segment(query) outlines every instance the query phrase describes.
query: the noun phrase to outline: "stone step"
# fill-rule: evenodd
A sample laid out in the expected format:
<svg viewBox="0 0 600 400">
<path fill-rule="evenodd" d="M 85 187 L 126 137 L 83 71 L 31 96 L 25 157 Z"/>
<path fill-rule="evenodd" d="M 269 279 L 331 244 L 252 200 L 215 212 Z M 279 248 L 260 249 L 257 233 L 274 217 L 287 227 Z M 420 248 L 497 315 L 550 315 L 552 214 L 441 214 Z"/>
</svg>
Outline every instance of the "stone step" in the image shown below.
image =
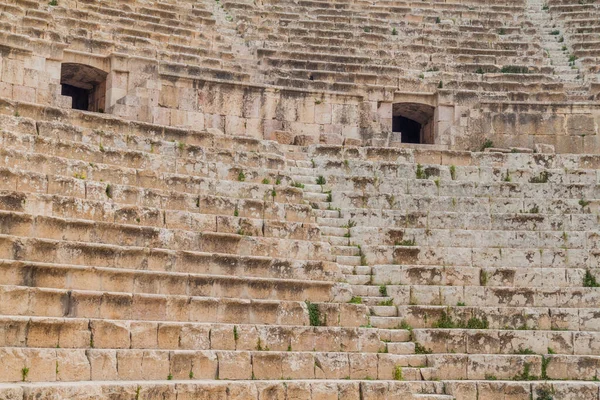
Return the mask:
<svg viewBox="0 0 600 400">
<path fill-rule="evenodd" d="M 536 355 L 493 355 L 483 354 L 473 355 L 451 354 L 429 354 L 427 358 L 428 366 L 434 368 L 439 376 L 444 376 L 452 379 L 482 380 L 492 376 L 499 380 L 589 380 L 595 376 L 595 369 L 600 361 L 600 357 L 594 356 L 548 355 L 544 356 Z M 577 369 L 572 368 L 573 365 L 586 365 Z M 544 371 L 547 376 L 542 376 Z M 542 370 L 543 361 L 545 365 Z"/>
<path fill-rule="evenodd" d="M 363 265 L 359 266 L 354 266 L 354 270 L 355 274 L 360 275 L 371 275 L 371 267 L 366 265 Z"/>
<path fill-rule="evenodd" d="M 542 287 L 582 287 L 587 270 L 580 268 L 528 268 L 524 267 L 516 268 L 481 268 L 462 266 L 451 266 L 389 265 L 376 265 L 372 267 L 372 284 L 389 286 L 404 285 L 435 285 L 458 286 L 485 286 L 489 287 L 506 286 L 526 288 Z M 591 270 L 593 275 L 596 270 Z"/>
<path fill-rule="evenodd" d="M 594 308 L 560 308 L 538 307 L 508 307 L 498 306 L 494 307 L 476 306 L 469 307 L 460 304 L 453 306 L 429 306 L 414 305 L 410 306 L 398 305 L 398 317 L 385 319 L 371 318 L 371 324 L 379 328 L 391 329 L 397 326 L 404 325 L 414 328 L 431 328 L 441 321 L 451 320 L 456 324 L 469 325 L 469 320 L 473 326 L 485 326 L 489 329 L 520 330 L 557 330 L 580 331 L 598 331 L 598 319 Z"/>
<path fill-rule="evenodd" d="M 335 261 L 339 264 L 355 266 L 360 266 L 361 262 L 361 257 L 359 256 L 337 256 Z"/>
<path fill-rule="evenodd" d="M 269 257 L 261 257 L 220 253 L 187 252 L 155 249 L 151 251 L 130 246 L 117 246 L 39 239 L 0 235 L 0 258 L 5 259 L 45 263 L 49 259 L 58 264 L 113 268 L 121 268 L 122 262 L 138 270 L 145 269 L 157 272 L 172 272 L 215 275 L 232 275 L 268 278 L 275 277 L 285 279 L 338 280 L 342 277 L 336 263 L 320 261 L 303 261 Z"/>
<path fill-rule="evenodd" d="M 522 399 L 528 399 L 547 394 L 555 399 L 598 399 L 598 390 L 600 385 L 596 382 L 566 381 L 548 381 L 542 382 L 536 381 L 528 382 L 522 381 L 500 380 L 493 381 L 489 380 L 476 380 L 462 381 L 445 380 L 444 385 L 448 394 L 453 396 L 457 399 L 472 399 L 479 395 L 482 399 L 500 396 L 510 396 Z"/>
<path fill-rule="evenodd" d="M 305 380 L 318 379 L 393 380 L 396 368 L 400 366 L 408 381 L 421 380 L 420 370 L 409 365 L 425 360 L 421 355 L 382 354 L 298 352 L 290 351 L 278 352 L 266 350 L 258 351 L 201 351 L 112 349 L 38 349 L 2 347 L 0 351 L 6 373 L 0 376 L 2 382 L 18 382 L 25 380 L 29 382 L 133 380 L 206 380 L 282 380 L 286 379 Z M 23 379 L 23 366 L 29 366 L 27 376 Z M 279 364 L 279 368 L 272 367 Z"/>
<path fill-rule="evenodd" d="M 297 352 L 344 352 L 377 353 L 384 347 L 381 340 L 403 342 L 410 340 L 409 331 L 392 331 L 367 328 L 251 325 L 240 324 L 175 322 L 69 318 L 4 316 L 0 320 L 0 338 L 2 345 L 6 347 L 102 349 L 150 349 L 173 350 L 226 350 L 249 351 L 256 350 L 260 342 L 262 348 L 266 346 L 272 351 L 287 351 L 291 349 Z"/>
<path fill-rule="evenodd" d="M 225 138 L 221 139 L 221 138 L 217 140 L 239 140 L 236 138 Z M 331 154 L 328 154 L 328 157 L 335 157 L 335 153 Z M 32 134 L 34 135 L 36 134 L 34 130 L 31 130 Z M 51 129 L 46 129 L 46 130 L 51 132 L 53 130 Z M 137 132 L 134 134 L 139 134 L 142 132 Z M 55 127 L 51 127 L 55 130 L 56 131 Z M 372 149 L 367 151 L 371 151 L 372 153 Z M 122 143 L 123 143 L 122 139 L 121 142 Z M 112 131 L 111 134 L 113 134 Z M 319 146 L 315 147 L 318 148 L 318 147 Z M 12 118 L 11 116 L 10 118 Z M 14 117 L 13 119 L 15 119 Z M 170 131 L 169 133 L 171 133 Z M 54 134 L 53 132 L 52 134 Z M 90 136 L 92 136 L 91 134 Z M 172 144 L 171 146 L 173 146 Z M 43 135 L 43 132 L 42 133 Z M 124 135 L 123 136 L 124 138 Z"/>
<path fill-rule="evenodd" d="M 333 219 L 340 218 L 340 211 L 336 210 L 317 209 L 313 209 L 312 212 L 319 218 L 324 218 Z"/>
<path fill-rule="evenodd" d="M 316 192 L 322 192 L 322 189 L 320 185 L 316 185 L 316 178 L 313 174 L 316 172 L 312 169 L 310 171 L 311 175 L 303 175 L 293 174 L 291 177 L 293 181 L 294 182 L 299 183 L 305 185 L 305 189 L 308 185 L 309 188 L 317 188 Z M 291 169 L 292 174 L 296 170 L 292 169 Z"/>
<path fill-rule="evenodd" d="M 539 330 L 533 331 L 529 330 L 467 329 L 462 328 L 444 329 L 437 328 L 427 329 L 412 329 L 413 340 L 437 353 L 502 354 L 515 354 L 527 352 L 544 355 L 550 353 L 555 354 L 578 355 L 600 355 L 600 351 L 592 344 L 600 336 L 599 332 L 573 331 Z"/>
<path fill-rule="evenodd" d="M 359 249 L 355 246 L 333 246 L 332 249 L 333 254 L 339 256 L 360 256 L 360 249 Z"/>
<path fill-rule="evenodd" d="M 312 184 L 304 183 L 304 188 L 303 188 L 305 192 L 316 193 L 322 193 L 327 190 L 324 186 L 318 185 L 313 182 Z"/>
<path fill-rule="evenodd" d="M 398 229 L 390 229 L 375 227 L 368 227 L 352 228 L 347 236 L 356 244 L 360 244 L 368 259 L 369 255 L 366 249 L 379 247 L 406 248 L 421 246 L 455 248 L 491 248 L 496 247 L 520 249 L 537 247 L 542 254 L 546 251 L 561 249 L 588 250 L 596 245 L 596 238 L 592 227 L 581 226 L 582 230 L 571 230 L 566 227 L 560 230 L 544 229 L 544 227 L 533 228 L 533 217 L 523 217 L 523 221 L 527 220 L 527 226 L 523 225 L 503 228 L 499 226 L 491 229 L 453 229 L 449 226 L 445 228 L 414 227 Z M 587 225 L 589 219 L 581 225 Z"/>
<path fill-rule="evenodd" d="M 134 169 L 165 173 L 186 175 L 188 180 L 195 176 L 209 178 L 226 177 L 233 181 L 261 184 L 265 177 L 274 183 L 277 179 L 286 184 L 291 184 L 292 179 L 281 171 L 283 162 L 280 156 L 272 156 L 267 152 L 254 162 L 246 164 L 242 157 L 241 162 L 233 161 L 229 164 L 213 160 L 198 159 L 198 149 L 195 145 L 187 147 L 183 142 L 168 143 L 170 150 L 163 155 L 155 153 L 155 146 L 149 151 L 133 151 L 126 148 L 111 148 L 101 142 L 95 145 L 89 145 L 67 140 L 40 137 L 34 134 L 18 134 L 3 132 L 4 144 L 3 155 L 9 153 L 13 156 L 12 166 L 22 165 L 24 170 L 37 171 L 30 160 L 28 168 L 26 160 L 28 155 L 37 154 L 36 163 L 51 164 L 52 168 L 59 168 L 61 164 L 71 164 L 71 171 L 76 171 L 90 179 L 95 175 L 104 174 L 104 178 L 117 172 L 136 172 L 129 170 Z M 105 179 L 106 181 L 115 183 L 118 181 Z M 241 149 L 231 155 L 240 153 Z M 3 161 L 2 165 L 10 166 Z M 218 166 L 224 166 L 220 171 Z"/>
<path fill-rule="evenodd" d="M 229 276 L 225 275 L 205 275 L 170 272 L 157 272 L 115 268 L 93 267 L 5 260 L 0 260 L 3 270 L 0 280 L 0 285 L 29 286 L 62 289 L 71 289 L 116 292 L 139 294 L 176 295 L 247 299 L 279 300 L 302 301 L 309 298 L 314 302 L 332 300 L 334 282 L 271 279 Z"/>
<path fill-rule="evenodd" d="M 380 294 L 375 295 L 377 296 L 362 296 L 363 301 L 363 305 L 364 304 L 371 307 L 380 307 L 384 305 L 380 303 L 392 302 L 393 298 L 391 297 L 383 296 Z M 384 306 L 392 306 L 392 304 L 387 304 Z"/>
<path fill-rule="evenodd" d="M 371 281 L 371 276 L 369 275 L 346 275 L 346 282 L 351 285 L 362 285 L 367 284 Z"/>
<path fill-rule="evenodd" d="M 276 236 L 289 235 L 306 238 L 320 234 L 310 215 L 310 206 L 270 203 L 248 199 L 231 199 L 215 196 L 199 197 L 195 200 L 199 207 L 187 207 L 183 210 L 162 209 L 160 203 L 155 206 L 142 206 L 116 203 L 107 196 L 103 199 L 84 199 L 67 196 L 0 190 L 0 210 L 67 219 L 117 223 L 142 227 L 177 229 L 192 231 L 220 231 L 224 233 L 236 233 L 242 229 L 252 236 Z M 277 220 L 283 210 L 286 221 Z M 213 207 L 208 204 L 220 204 Z"/>
<path fill-rule="evenodd" d="M 325 201 L 328 199 L 328 194 L 323 193 L 305 192 L 304 193 L 304 199 L 311 202 L 324 203 L 326 203 L 329 207 L 330 203 Z"/>
<path fill-rule="evenodd" d="M 291 168 L 289 173 L 292 173 L 292 178 L 297 179 L 301 182 L 300 183 L 314 184 L 316 179 L 315 172 L 316 172 L 314 167 L 312 167 L 312 162 L 310 166 L 306 165 L 302 167 Z"/>
<path fill-rule="evenodd" d="M 387 349 L 390 354 L 397 354 L 404 355 L 415 354 L 415 343 L 411 342 L 406 342 L 404 343 L 387 343 Z"/>
<path fill-rule="evenodd" d="M 377 306 L 370 306 L 369 309 L 370 307 L 371 316 L 380 317 L 397 317 L 398 313 L 396 307 L 392 306 L 379 306 L 375 305 Z"/>
<path fill-rule="evenodd" d="M 312 163 L 309 161 L 311 160 L 296 160 L 296 166 L 303 169 L 312 168 Z"/>
<path fill-rule="evenodd" d="M 340 271 L 345 277 L 349 275 L 353 275 L 354 273 L 354 266 L 348 265 L 340 265 L 338 264 Z"/>
<path fill-rule="evenodd" d="M 352 285 L 351 288 L 354 294 L 364 297 L 382 297 L 382 290 L 381 286 L 369 285 Z M 387 294 L 387 289 L 386 287 L 384 294 Z"/>
<path fill-rule="evenodd" d="M 377 393 L 384 398 L 392 398 L 400 393 L 403 400 L 449 400 L 446 395 L 436 394 L 443 392 L 443 382 L 409 381 L 361 381 L 340 379 L 314 380 L 271 381 L 241 380 L 217 381 L 181 380 L 168 380 L 164 379 L 157 381 L 127 381 L 61 382 L 0 384 L 0 395 L 8 399 L 49 398 L 127 398 L 136 398 L 145 399 L 154 397 L 187 399 L 198 398 L 199 393 L 205 399 L 225 399 L 231 396 L 252 400 L 268 398 L 274 394 L 284 399 L 286 395 L 301 398 L 311 398 L 315 393 L 329 397 L 341 395 L 348 399 L 359 399 L 361 393 Z M 434 397 L 428 398 L 426 393 L 432 393 Z"/>
<path fill-rule="evenodd" d="M 596 268 L 596 262 L 589 259 L 589 249 L 566 248 L 562 247 L 543 249 L 540 253 L 540 248 L 533 247 L 529 248 L 511 248 L 510 252 L 504 251 L 500 248 L 482 248 L 431 246 L 369 246 L 361 245 L 361 251 L 365 256 L 365 260 L 368 265 L 412 265 L 433 266 L 442 264 L 459 267 L 463 266 L 476 265 L 481 268 L 501 268 L 505 267 L 516 268 L 550 268 L 554 267 L 563 268 Z"/>
<path fill-rule="evenodd" d="M 465 304 L 469 306 L 490 307 L 551 307 L 572 309 L 597 307 L 600 302 L 600 289 L 596 287 L 564 288 L 526 288 L 469 286 L 461 287 L 435 286 L 415 286 L 388 286 L 387 291 L 389 296 L 394 298 L 394 304 L 399 305 L 417 304 L 422 305 L 437 305 L 454 306 L 459 303 Z"/>
<path fill-rule="evenodd" d="M 349 230 L 346 228 L 341 227 L 321 226 L 321 235 L 329 237 L 333 236 L 342 237 L 347 237 Z"/>
<path fill-rule="evenodd" d="M 335 217 L 331 218 L 322 218 L 318 217 L 317 219 L 317 223 L 323 228 L 328 227 L 332 227 L 341 228 L 347 226 L 348 226 L 348 221 L 341 218 L 340 218 L 336 215 Z"/>
<path fill-rule="evenodd" d="M 247 324 L 288 325 L 309 324 L 307 307 L 305 302 L 232 299 L 189 296 L 132 294 L 105 292 L 39 288 L 17 286 L 0 286 L 0 310 L 3 315 L 92 318 L 130 320 L 146 320 L 231 323 Z M 366 307 L 362 305 L 344 304 L 317 303 L 317 317 L 323 313 L 319 322 L 351 327 L 366 325 Z"/>
<path fill-rule="evenodd" d="M 117 168 L 95 175 L 96 181 L 84 173 L 78 172 L 74 174 L 62 175 L 42 174 L 21 169 L 10 169 L 0 168 L 0 173 L 3 178 L 0 182 L 0 190 L 66 196 L 81 199 L 126 205 L 151 207 L 213 214 L 234 215 L 236 204 L 245 201 L 253 201 L 270 212 L 279 212 L 276 208 L 279 204 L 290 204 L 299 209 L 304 208 L 305 212 L 311 209 L 305 204 L 302 191 L 296 188 L 261 185 L 243 182 L 222 180 L 218 183 L 212 178 L 205 182 L 190 182 L 188 177 L 183 177 L 179 185 L 174 180 L 180 180 L 175 177 L 171 180 L 166 176 L 141 178 L 141 186 L 133 186 L 114 182 L 137 181 L 136 172 L 129 171 L 124 175 Z M 212 194 L 197 195 L 198 191 L 210 190 Z M 205 184 L 213 185 L 209 182 L 215 182 L 211 189 L 199 188 Z M 222 202 L 215 202 L 220 197 Z M 46 169 L 45 165 L 40 168 Z"/>
<path fill-rule="evenodd" d="M 449 395 L 437 394 L 412 394 L 413 399 L 418 400 L 455 400 L 457 399 L 453 396 Z"/>
<path fill-rule="evenodd" d="M 337 236 L 330 236 L 325 238 L 327 239 L 327 240 L 332 247 L 337 247 L 341 246 L 346 247 L 350 247 L 352 243 L 352 238 L 341 237 Z M 354 247 L 356 246 L 351 246 Z"/>
</svg>

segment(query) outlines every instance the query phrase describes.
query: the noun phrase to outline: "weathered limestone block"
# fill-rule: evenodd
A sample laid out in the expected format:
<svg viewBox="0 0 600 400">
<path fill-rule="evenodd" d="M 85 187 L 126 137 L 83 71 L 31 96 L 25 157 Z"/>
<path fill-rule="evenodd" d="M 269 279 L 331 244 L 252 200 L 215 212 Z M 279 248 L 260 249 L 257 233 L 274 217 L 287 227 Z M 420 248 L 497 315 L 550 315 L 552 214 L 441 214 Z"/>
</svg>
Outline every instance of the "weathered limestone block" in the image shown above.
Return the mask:
<svg viewBox="0 0 600 400">
<path fill-rule="evenodd" d="M 283 353 L 282 362 L 282 375 L 283 379 L 314 379 L 315 375 L 315 360 L 314 355 L 310 353 L 288 352 Z"/>
<path fill-rule="evenodd" d="M 438 355 L 434 356 L 427 356 L 427 365 L 438 368 L 438 374 L 447 378 L 448 379 L 464 379 L 468 376 L 469 362 L 469 357 L 465 355 Z"/>
<path fill-rule="evenodd" d="M 228 400 L 227 386 L 222 383 L 206 383 L 202 385 L 201 389 L 194 384 L 181 383 L 177 385 L 177 399 L 190 400 Z M 237 398 L 246 400 L 249 397 L 245 397 L 246 387 L 242 390 L 234 390 L 234 394 L 232 398 Z"/>
<path fill-rule="evenodd" d="M 311 395 L 311 388 L 312 386 L 310 382 L 295 381 L 291 381 L 287 383 L 287 395 L 289 400 L 312 400 Z"/>
<path fill-rule="evenodd" d="M 179 342 L 177 348 L 193 350 L 207 350 L 211 348 L 211 343 L 209 342 L 211 327 L 206 325 L 186 324 L 181 327 L 178 338 Z"/>
<path fill-rule="evenodd" d="M 349 353 L 350 369 L 350 375 L 351 379 L 373 379 L 377 376 L 378 370 L 377 366 L 378 364 L 378 358 L 376 354 L 356 353 Z"/>
<path fill-rule="evenodd" d="M 542 389 L 550 393 L 557 398 L 572 400 L 597 399 L 598 397 L 598 385 L 594 383 L 578 382 L 554 382 L 542 384 L 540 383 L 535 383 L 532 388 L 534 393 L 538 394 L 539 389 Z"/>
<path fill-rule="evenodd" d="M 315 379 L 344 379 L 350 376 L 350 365 L 348 355 L 343 353 L 317 353 L 315 356 Z"/>
<path fill-rule="evenodd" d="M 191 379 L 195 377 L 193 366 L 193 361 L 195 356 L 195 352 L 191 351 L 185 351 L 181 352 L 172 352 L 170 356 L 170 375 L 176 380 Z"/>
<path fill-rule="evenodd" d="M 218 352 L 218 379 L 229 379 L 233 380 L 237 379 L 248 380 L 252 378 L 252 371 L 251 354 L 248 352 Z"/>
<path fill-rule="evenodd" d="M 510 379 L 519 374 L 527 372 L 533 376 L 541 376 L 541 357 L 537 356 L 516 356 L 494 355 L 478 355 L 469 355 L 467 369 L 468 379 L 485 379 L 487 374 L 495 376 L 499 379 Z"/>
<path fill-rule="evenodd" d="M 258 389 L 256 385 L 252 382 L 238 384 L 234 385 L 228 386 L 225 394 L 227 399 L 238 400 L 253 400 L 258 398 Z"/>
<path fill-rule="evenodd" d="M 123 380 L 138 380 L 142 377 L 149 380 L 164 380 L 169 374 L 169 361 L 167 352 L 163 352 L 151 350 L 118 350 L 117 354 L 118 370 L 119 378 Z"/>
<path fill-rule="evenodd" d="M 69 380 L 65 374 L 60 374 L 60 372 L 56 366 L 59 365 L 59 360 L 64 359 L 64 352 L 62 353 L 60 358 L 57 358 L 57 350 L 49 349 L 23 349 L 23 356 L 27 357 L 26 363 L 28 368 L 27 375 L 24 380 L 33 382 L 40 381 Z M 89 368 L 88 371 L 87 378 L 85 374 L 85 366 L 83 366 L 82 376 L 84 379 L 89 378 Z M 77 350 L 77 354 L 74 354 L 73 360 L 78 360 L 81 351 Z M 25 374 L 25 372 L 20 369 L 17 371 L 21 374 Z M 10 366 L 10 360 L 6 359 L 2 359 L 7 361 Z M 21 378 L 17 380 L 23 380 Z"/>
<path fill-rule="evenodd" d="M 24 391 L 22 387 L 17 385 L 7 385 L 0 389 L 0 400 L 17 400 L 24 399 Z"/>
<path fill-rule="evenodd" d="M 95 348 L 126 349 L 130 347 L 130 327 L 128 322 L 124 321 L 113 321 L 95 320 L 91 322 L 91 327 L 93 342 Z"/>
<path fill-rule="evenodd" d="M 522 382 L 479 382 L 477 386 L 480 398 L 483 397 L 487 399 L 504 399 L 508 398 L 518 400 L 526 400 L 530 398 L 530 383 Z"/>
<path fill-rule="evenodd" d="M 152 322 L 132 321 L 130 324 L 130 338 L 131 342 L 130 347 L 140 349 L 154 349 L 158 348 L 158 323 Z"/>
<path fill-rule="evenodd" d="M 338 399 L 339 391 L 337 383 L 330 383 L 324 382 L 319 385 L 312 385 L 311 398 L 313 400 L 334 400 Z"/>
<path fill-rule="evenodd" d="M 598 360 L 592 357 L 581 356 L 575 357 L 563 355 L 552 355 L 547 357 L 549 361 L 547 369 L 547 374 L 549 379 L 575 380 L 590 380 L 597 374 Z"/>
<path fill-rule="evenodd" d="M 91 379 L 95 381 L 110 380 L 115 380 L 119 379 L 119 374 L 117 370 L 117 359 L 116 352 L 111 350 L 104 350 L 106 351 L 90 349 L 86 351 L 86 355 L 90 363 L 91 373 Z"/>
<path fill-rule="evenodd" d="M 477 384 L 472 382 L 451 381 L 446 383 L 446 393 L 455 397 L 466 400 L 477 400 L 478 395 Z"/>
<path fill-rule="evenodd" d="M 55 365 L 56 379 L 60 381 L 85 381 L 90 379 L 91 375 L 91 369 L 90 362 L 87 357 L 85 350 L 75 349 L 56 349 L 56 363 Z"/>
</svg>

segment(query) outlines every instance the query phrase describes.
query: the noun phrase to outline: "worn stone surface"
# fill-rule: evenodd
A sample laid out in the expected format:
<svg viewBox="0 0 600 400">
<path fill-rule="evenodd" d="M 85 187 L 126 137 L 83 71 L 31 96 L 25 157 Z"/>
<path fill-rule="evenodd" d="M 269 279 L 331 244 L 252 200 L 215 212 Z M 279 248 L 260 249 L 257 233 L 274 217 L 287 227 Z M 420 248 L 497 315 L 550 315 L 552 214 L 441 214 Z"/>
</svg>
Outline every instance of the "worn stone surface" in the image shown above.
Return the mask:
<svg viewBox="0 0 600 400">
<path fill-rule="evenodd" d="M 532 0 L 442 3 L 311 1 L 92 2 L 69 0 L 34 2 L 21 0 L 1 4 L 0 99 L 0 399 L 30 399 L 407 400 L 548 399 L 599 400 L 600 330 L 599 140 L 597 23 L 600 12 L 598 4 Z M 400 116 L 417 122 L 414 132 Z"/>
</svg>

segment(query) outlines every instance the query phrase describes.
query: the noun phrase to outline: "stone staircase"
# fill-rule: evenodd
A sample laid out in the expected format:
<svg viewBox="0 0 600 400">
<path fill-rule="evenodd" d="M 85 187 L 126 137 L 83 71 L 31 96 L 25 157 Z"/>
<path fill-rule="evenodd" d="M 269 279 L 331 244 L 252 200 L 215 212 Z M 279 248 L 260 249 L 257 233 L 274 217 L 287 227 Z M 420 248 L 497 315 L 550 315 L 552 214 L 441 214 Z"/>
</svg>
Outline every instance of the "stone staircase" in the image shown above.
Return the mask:
<svg viewBox="0 0 600 400">
<path fill-rule="evenodd" d="M 570 102 L 584 102 L 589 100 L 589 87 L 585 86 L 583 72 L 569 44 L 569 36 L 565 34 L 565 29 L 560 20 L 553 19 L 549 11 L 548 3 L 540 0 L 529 0 L 527 4 L 527 12 L 528 18 L 534 25 L 540 38 L 540 42 L 544 49 L 549 60 L 550 65 L 554 68 L 554 73 L 560 81 L 564 83 L 565 94 Z"/>
<path fill-rule="evenodd" d="M 600 300 L 595 282 L 597 270 L 598 157 L 516 153 L 463 153 L 415 148 L 362 148 L 335 146 L 284 146 L 270 142 L 202 133 L 182 138 L 180 129 L 141 126 L 110 117 L 71 112 L 59 122 L 44 118 L 35 106 L 17 116 L 9 109 L 2 117 L 0 211 L 0 312 L 3 394 L 6 398 L 117 397 L 196 396 L 227 398 L 235 392 L 254 399 L 318 395 L 361 398 L 468 399 L 500 393 L 521 398 L 586 398 L 599 388 L 595 380 L 600 354 L 595 346 Z"/>
<path fill-rule="evenodd" d="M 282 0 L 51 1 L 11 0 L 0 2 L 0 275 L 0 400 L 68 399 L 363 400 L 600 400 L 600 158 L 596 141 L 600 121 L 595 110 L 600 25 L 598 1 L 530 0 L 445 2 Z M 61 89 L 61 63 L 93 65 L 106 74 L 106 94 L 121 99 L 101 113 L 70 110 Z M 435 104 L 432 118 L 449 132 L 434 145 L 404 144 L 387 148 L 395 104 L 405 100 Z M 470 152 L 455 149 L 500 137 L 512 147 Z M 522 149 L 540 143 L 561 146 L 564 154 Z M 425 112 L 427 104 L 420 104 L 409 112 Z"/>
<path fill-rule="evenodd" d="M 449 399 L 440 382 L 427 382 L 427 359 L 415 354 L 408 330 L 374 329 L 369 323 L 367 305 L 352 301 L 351 287 L 345 283 L 336 257 L 317 212 L 330 217 L 339 212 L 313 209 L 305 199 L 324 208 L 328 195 L 299 172 L 314 172 L 311 161 L 289 158 L 272 143 L 205 134 L 177 139 L 179 131 L 160 126 L 148 131 L 115 118 L 100 116 L 87 128 L 91 115 L 74 112 L 61 122 L 29 118 L 38 114 L 34 107 L 32 115 L 3 115 L 0 203 L 0 264 L 0 320 L 2 368 L 0 391 L 5 398 L 74 398 L 106 396 L 149 398 L 168 396 L 222 398 L 238 393 L 246 398 L 268 398 L 345 393 L 351 399 L 363 392 L 384 398 Z M 248 159 L 246 149 L 255 147 L 257 156 Z M 304 190 L 294 186 L 305 178 Z"/>
</svg>

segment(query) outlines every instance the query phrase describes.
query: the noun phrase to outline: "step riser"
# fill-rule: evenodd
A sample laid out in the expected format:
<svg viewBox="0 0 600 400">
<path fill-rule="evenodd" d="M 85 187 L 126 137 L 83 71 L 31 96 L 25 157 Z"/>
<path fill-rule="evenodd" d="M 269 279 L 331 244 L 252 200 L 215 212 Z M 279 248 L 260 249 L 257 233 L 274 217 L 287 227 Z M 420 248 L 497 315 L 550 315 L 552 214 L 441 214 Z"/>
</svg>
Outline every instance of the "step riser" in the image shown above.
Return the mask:
<svg viewBox="0 0 600 400">
<path fill-rule="evenodd" d="M 62 384 L 56 387 L 51 384 L 31 386 L 27 385 L 0 385 L 0 395 L 4 395 L 8 399 L 27 399 L 42 398 L 55 400 L 62 399 L 115 397 L 121 399 L 150 398 L 195 400 L 225 400 L 234 396 L 241 399 L 252 400 L 259 400 L 272 397 L 285 398 L 295 397 L 301 399 L 311 399 L 317 393 L 325 398 L 334 398 L 341 394 L 346 399 L 359 399 L 362 393 L 373 393 L 372 400 L 380 400 L 392 398 L 400 394 L 403 400 L 452 400 L 446 396 L 436 395 L 427 399 L 424 394 L 414 395 L 410 393 L 441 393 L 443 389 L 441 382 L 410 382 L 388 381 L 382 389 L 380 383 L 367 381 L 357 382 L 347 382 L 343 380 L 315 381 L 297 381 L 287 382 L 276 381 L 242 382 L 235 381 L 221 382 L 203 382 L 189 379 L 184 381 L 161 382 L 160 384 L 142 381 L 136 382 L 100 382 L 86 385 L 72 384 Z"/>
<path fill-rule="evenodd" d="M 332 260 L 330 246 L 323 242 L 300 241 L 294 240 L 247 236 L 239 234 L 233 234 L 210 232 L 194 232 L 174 230 L 143 229 L 138 227 L 104 223 L 94 223 L 78 220 L 66 220 L 39 216 L 33 217 L 25 214 L 9 213 L 0 213 L 1 228 L 0 234 L 20 236 L 42 239 L 61 240 L 96 244 L 153 248 L 180 251 L 196 251 L 274 257 L 284 257 L 302 260 L 308 256 L 313 260 Z"/>
<path fill-rule="evenodd" d="M 590 331 L 595 332 L 599 331 L 600 320 L 596 314 L 595 308 L 585 308 L 573 309 L 565 308 L 559 309 L 555 308 L 499 307 L 413 306 L 398 306 L 398 317 L 392 318 L 370 317 L 370 323 L 377 328 L 392 329 L 405 324 L 415 329 L 424 328 L 431 328 L 442 319 L 445 313 L 454 321 L 466 325 L 471 318 L 476 318 L 481 321 L 487 320 L 489 329 L 512 330 L 543 330 Z"/>
<path fill-rule="evenodd" d="M 301 301 L 308 298 L 315 302 L 332 300 L 330 293 L 334 284 L 325 284 L 277 281 L 256 281 L 252 283 L 239 279 L 227 277 L 178 275 L 126 270 L 120 272 L 110 268 L 79 268 L 54 265 L 5 264 L 0 279 L 0 285 L 8 285 L 37 287 L 132 293 L 232 298 L 274 300 Z"/>
<path fill-rule="evenodd" d="M 4 382 L 19 382 L 23 379 L 21 370 L 25 367 L 30 367 L 26 380 L 31 382 L 133 380 L 167 380 L 168 375 L 177 380 L 190 380 L 190 372 L 194 372 L 192 379 L 247 380 L 253 379 L 266 380 L 297 379 L 302 380 L 323 379 L 327 380 L 348 379 L 360 380 L 365 379 L 393 380 L 395 367 L 402 366 L 408 380 L 420 380 L 419 369 L 408 367 L 412 363 L 423 361 L 423 357 L 394 355 L 390 354 L 311 353 L 257 351 L 250 352 L 212 351 L 111 350 L 91 349 L 87 350 L 61 349 L 20 349 L 2 348 L 1 351 L 5 373 L 0 379 Z"/>
<path fill-rule="evenodd" d="M 392 337 L 384 332 L 380 334 L 375 329 L 290 326 L 240 325 L 139 321 L 96 320 L 80 319 L 9 317 L 1 317 L 0 322 L 0 343 L 5 347 L 104 349 L 149 349 L 172 350 L 227 350 L 250 351 L 256 350 L 259 343 L 272 351 L 321 352 L 352 352 L 377 353 L 385 347 L 379 337 L 408 340 L 407 333 L 396 334 Z"/>
<path fill-rule="evenodd" d="M 341 278 L 336 264 L 325 262 L 308 262 L 280 259 L 253 258 L 249 256 L 242 256 L 212 253 L 192 253 L 155 250 L 149 251 L 137 248 L 94 245 L 82 243 L 51 241 L 0 236 L 0 258 L 11 260 L 17 259 L 43 263 L 51 260 L 56 263 L 94 267 L 120 268 L 124 266 L 136 269 L 160 272 L 170 272 L 203 274 L 248 276 L 270 278 L 324 280 L 335 281 Z"/>
<path fill-rule="evenodd" d="M 0 286 L 0 314 L 19 316 L 38 316 L 130 320 L 146 320 L 188 322 L 207 322 L 249 324 L 284 325 L 309 325 L 309 318 L 306 304 L 302 302 L 255 300 L 197 297 L 148 295 L 83 291 L 68 291 L 53 289 L 41 289 L 11 286 Z M 367 325 L 366 307 L 362 305 L 331 303 L 316 303 L 321 316 L 320 323 L 329 326 L 359 327 Z"/>
</svg>

